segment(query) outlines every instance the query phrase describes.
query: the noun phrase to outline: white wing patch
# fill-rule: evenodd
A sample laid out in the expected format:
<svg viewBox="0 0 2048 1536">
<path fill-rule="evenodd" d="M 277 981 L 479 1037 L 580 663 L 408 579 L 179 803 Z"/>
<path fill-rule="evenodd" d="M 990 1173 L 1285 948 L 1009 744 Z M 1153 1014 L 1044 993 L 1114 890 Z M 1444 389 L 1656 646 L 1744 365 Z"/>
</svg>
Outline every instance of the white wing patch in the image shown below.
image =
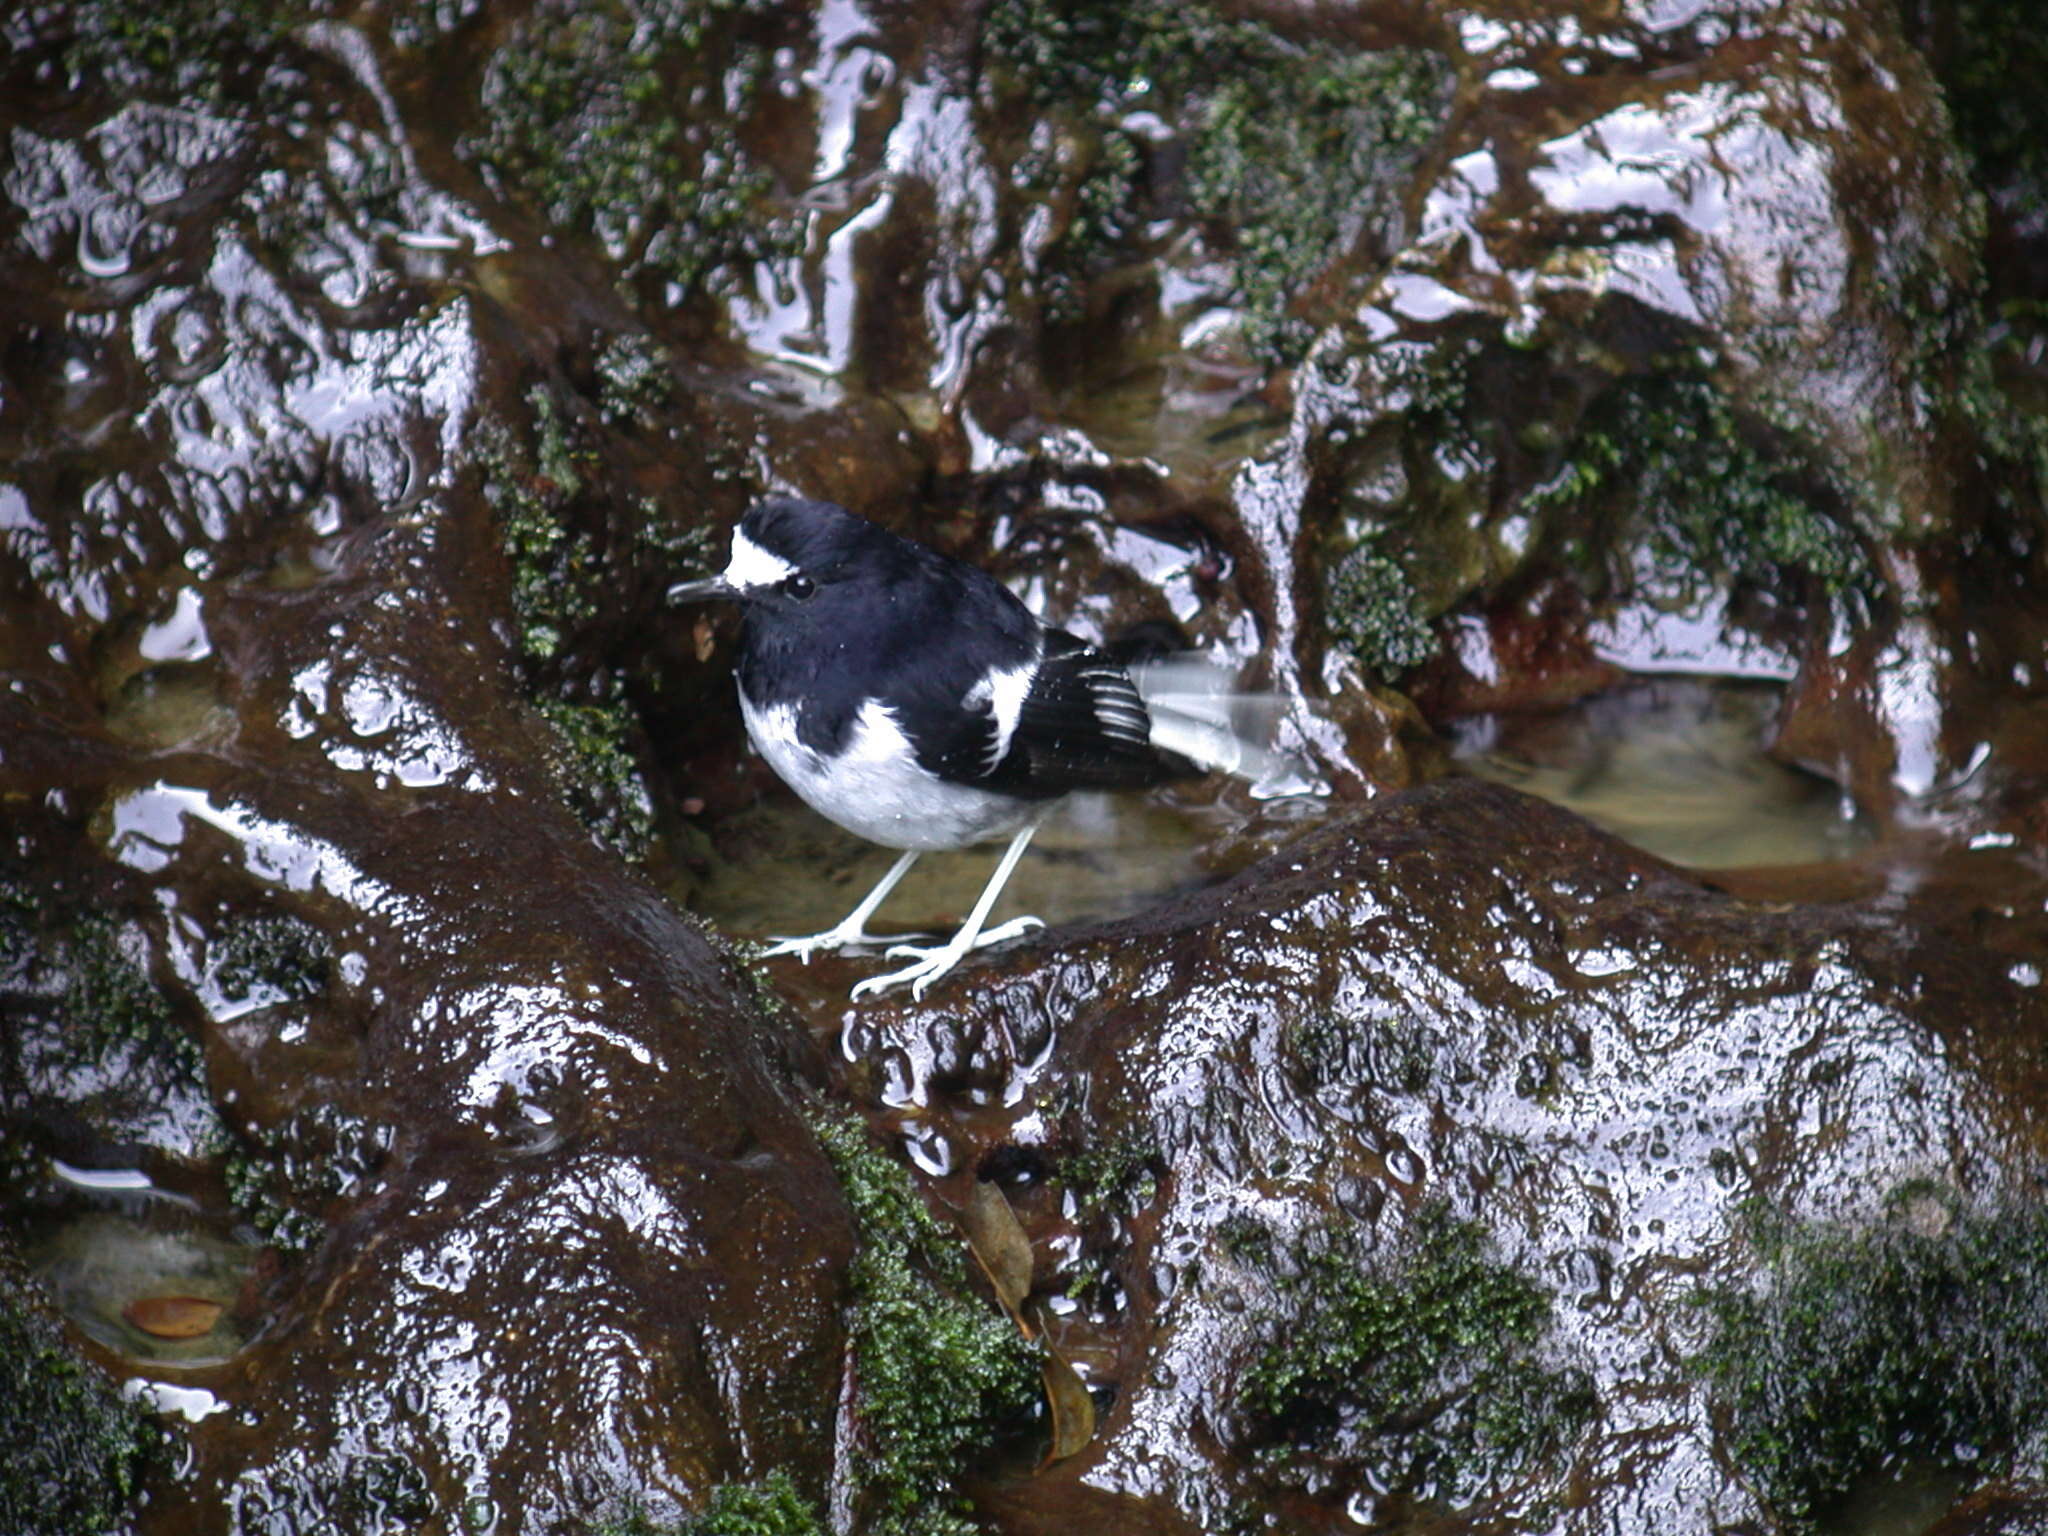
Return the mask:
<svg viewBox="0 0 2048 1536">
<path fill-rule="evenodd" d="M 1020 666 L 990 673 L 983 686 L 989 687 L 994 716 L 995 731 L 984 767 L 985 771 L 992 771 L 1006 756 L 1021 716 L 1022 709 L 1038 671 L 1038 660 L 1034 660 Z"/>
<path fill-rule="evenodd" d="M 775 586 L 795 572 L 795 566 L 756 543 L 737 528 L 733 531 L 731 553 L 723 579 L 741 592 Z"/>
</svg>

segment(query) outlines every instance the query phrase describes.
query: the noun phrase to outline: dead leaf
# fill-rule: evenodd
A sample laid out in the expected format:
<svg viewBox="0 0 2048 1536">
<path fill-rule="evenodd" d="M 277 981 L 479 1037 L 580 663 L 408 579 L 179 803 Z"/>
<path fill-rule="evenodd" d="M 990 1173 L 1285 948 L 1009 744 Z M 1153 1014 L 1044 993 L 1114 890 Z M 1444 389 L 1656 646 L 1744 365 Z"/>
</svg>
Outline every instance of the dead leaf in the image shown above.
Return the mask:
<svg viewBox="0 0 2048 1536">
<path fill-rule="evenodd" d="M 1076 1455 L 1089 1444 L 1095 1432 L 1095 1411 L 1092 1397 L 1074 1367 L 1048 1343 L 1042 1378 L 1051 1421 L 1052 1436 L 1044 1466 Z"/>
<path fill-rule="evenodd" d="M 155 1338 L 174 1340 L 198 1338 L 211 1332 L 224 1309 L 221 1303 L 201 1298 L 185 1296 L 161 1296 L 136 1299 L 124 1307 L 122 1315 L 131 1325 Z"/>
<path fill-rule="evenodd" d="M 974 1256 L 990 1280 L 999 1300 L 1028 1339 L 1033 1331 L 1023 1320 L 1020 1309 L 1031 1288 L 1034 1264 L 1029 1240 L 1004 1194 L 993 1184 L 977 1180 L 960 1221 Z"/>
</svg>

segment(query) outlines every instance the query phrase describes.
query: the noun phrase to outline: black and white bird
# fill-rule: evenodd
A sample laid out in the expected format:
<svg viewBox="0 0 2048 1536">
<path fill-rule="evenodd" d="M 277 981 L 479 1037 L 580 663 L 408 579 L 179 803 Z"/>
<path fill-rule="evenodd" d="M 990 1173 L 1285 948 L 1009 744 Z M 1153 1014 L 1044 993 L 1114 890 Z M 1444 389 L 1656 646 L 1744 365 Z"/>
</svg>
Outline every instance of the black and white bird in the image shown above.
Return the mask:
<svg viewBox="0 0 2048 1536">
<path fill-rule="evenodd" d="M 881 941 L 865 925 L 922 853 L 1008 837 L 1009 845 L 968 917 L 951 940 L 941 946 L 894 945 L 886 953 L 915 963 L 858 983 L 855 998 L 907 982 L 917 997 L 970 951 L 1044 925 L 1030 916 L 985 929 L 990 910 L 1048 809 L 1074 790 L 1137 789 L 1213 768 L 1264 782 L 1272 794 L 1318 788 L 1278 755 L 1237 734 L 1227 696 L 1210 685 L 1213 668 L 1128 668 L 1103 650 L 1041 621 L 1008 589 L 980 570 L 897 536 L 831 503 L 774 497 L 751 507 L 735 531 L 723 575 L 671 588 L 671 600 L 735 599 L 744 610 L 736 673 L 740 706 L 751 743 L 811 808 L 857 835 L 904 853 L 841 924 L 816 935 L 778 940 L 766 953 L 797 955 Z"/>
</svg>

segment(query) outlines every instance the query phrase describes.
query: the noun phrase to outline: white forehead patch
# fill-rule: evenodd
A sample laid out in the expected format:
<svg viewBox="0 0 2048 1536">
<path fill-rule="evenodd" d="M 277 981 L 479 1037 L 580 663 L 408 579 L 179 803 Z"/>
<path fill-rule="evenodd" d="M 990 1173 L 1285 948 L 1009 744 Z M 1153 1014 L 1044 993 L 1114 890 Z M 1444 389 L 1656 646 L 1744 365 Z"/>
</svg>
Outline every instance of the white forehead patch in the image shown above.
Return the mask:
<svg viewBox="0 0 2048 1536">
<path fill-rule="evenodd" d="M 796 568 L 790 563 L 749 539 L 741 530 L 734 529 L 731 552 L 724 578 L 728 584 L 743 591 L 775 586 L 792 574 Z"/>
</svg>

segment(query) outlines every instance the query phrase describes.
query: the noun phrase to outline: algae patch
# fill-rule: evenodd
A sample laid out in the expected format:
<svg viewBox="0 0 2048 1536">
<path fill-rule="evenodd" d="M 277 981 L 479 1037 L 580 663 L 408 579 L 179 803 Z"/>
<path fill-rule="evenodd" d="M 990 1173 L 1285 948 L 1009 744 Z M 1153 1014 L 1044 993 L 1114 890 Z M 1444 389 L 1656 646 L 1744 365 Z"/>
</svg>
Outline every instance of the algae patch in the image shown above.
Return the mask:
<svg viewBox="0 0 2048 1536">
<path fill-rule="evenodd" d="M 1318 40 L 1296 40 L 1261 22 L 1228 17 L 1215 7 L 1158 0 L 1105 8 L 1042 0 L 1003 0 L 990 11 L 981 39 L 997 101 L 1021 97 L 1031 119 L 1058 119 L 1080 146 L 1066 157 L 1041 144 L 1020 159 L 1016 173 L 1026 187 L 1048 192 L 1064 173 L 1075 177 L 1073 218 L 1046 253 L 1044 286 L 1051 319 L 1078 320 L 1086 308 L 1079 296 L 1159 216 L 1192 216 L 1233 258 L 1249 347 L 1272 362 L 1291 365 L 1302 357 L 1316 326 L 1296 310 L 1317 281 L 1356 251 L 1390 247 L 1384 227 L 1398 218 L 1401 183 L 1439 126 L 1448 94 L 1449 70 L 1437 57 L 1403 50 L 1363 53 Z M 1161 154 L 1154 122 L 1169 126 L 1181 153 Z"/>
<path fill-rule="evenodd" d="M 871 1145 L 863 1128 L 852 1122 L 819 1118 L 813 1125 L 843 1184 L 860 1243 L 850 1272 L 854 1301 L 852 1328 L 866 1446 L 863 1531 L 875 1536 L 934 1536 L 976 1530 L 958 1485 L 970 1458 L 985 1458 L 991 1447 L 1028 1422 L 1040 1399 L 1038 1361 L 1005 1317 L 972 1297 L 961 1240 L 931 1216 L 904 1170 Z"/>
<path fill-rule="evenodd" d="M 1793 1529 L 1811 1529 L 1858 1489 L 1911 1468 L 1939 1468 L 1981 1480 L 2048 1453 L 2048 1209 L 2026 1202 L 1969 1208 L 1947 1190 L 1908 1185 L 1891 1196 L 1884 1220 L 1870 1227 L 1791 1221 L 1764 1211 L 1748 1224 L 1763 1276 L 1754 1289 L 1718 1291 L 1707 1296 L 1717 1335 L 1696 1362 L 1725 1426 L 1726 1443 L 1761 1497 Z"/>
<path fill-rule="evenodd" d="M 1361 1254 L 1348 1233 L 1332 1230 L 1307 1240 L 1281 1282 L 1287 1311 L 1245 1373 L 1241 1395 L 1251 1445 L 1282 1479 L 1317 1483 L 1330 1470 L 1403 1501 L 1438 1507 L 1500 1497 L 1562 1459 L 1593 1418 L 1598 1403 L 1584 1372 L 1548 1361 L 1543 1354 L 1552 1322 L 1552 1297 L 1543 1286 L 1490 1254 L 1484 1229 L 1433 1205 L 1418 1213 L 1400 1249 L 1391 1255 Z M 1237 1232 L 1233 1252 L 1257 1261 L 1263 1249 Z"/>
<path fill-rule="evenodd" d="M 88 1536 L 125 1529 L 143 1477 L 162 1445 L 162 1435 L 76 1356 L 10 1257 L 0 1250 L 0 1528 L 19 1536 Z"/>
<path fill-rule="evenodd" d="M 827 1536 L 827 1527 L 785 1474 L 777 1472 L 757 1482 L 719 1485 L 699 1514 L 678 1524 L 652 1521 L 642 1512 L 629 1512 L 597 1524 L 592 1536 Z"/>
</svg>

